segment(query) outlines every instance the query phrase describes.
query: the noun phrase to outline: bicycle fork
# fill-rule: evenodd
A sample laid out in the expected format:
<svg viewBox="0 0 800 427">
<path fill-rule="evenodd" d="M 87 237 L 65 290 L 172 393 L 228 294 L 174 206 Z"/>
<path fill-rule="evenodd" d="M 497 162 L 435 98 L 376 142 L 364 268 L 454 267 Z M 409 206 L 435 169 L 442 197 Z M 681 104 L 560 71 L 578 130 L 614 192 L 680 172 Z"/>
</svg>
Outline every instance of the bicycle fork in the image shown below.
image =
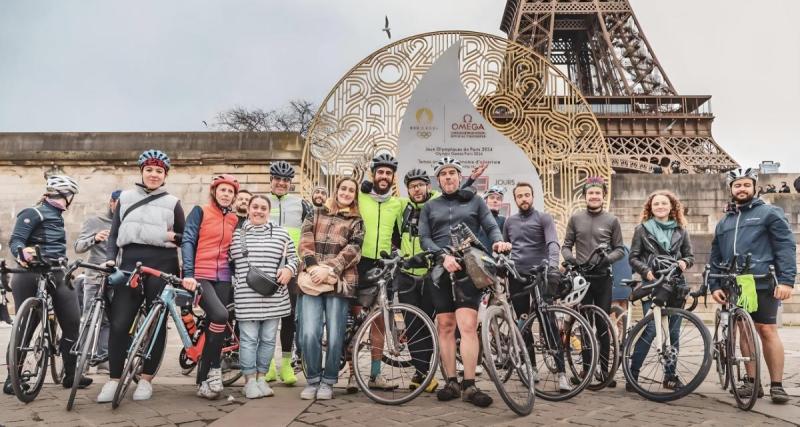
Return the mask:
<svg viewBox="0 0 800 427">
<path fill-rule="evenodd" d="M 652 309 L 654 317 L 653 317 L 656 335 L 656 341 L 658 344 L 657 353 L 665 368 L 671 367 L 676 364 L 677 351 L 671 342 L 671 337 L 669 325 L 669 317 L 662 315 L 662 307 L 655 304 L 653 304 Z M 664 334 L 664 330 L 666 330 L 667 334 Z"/>
</svg>

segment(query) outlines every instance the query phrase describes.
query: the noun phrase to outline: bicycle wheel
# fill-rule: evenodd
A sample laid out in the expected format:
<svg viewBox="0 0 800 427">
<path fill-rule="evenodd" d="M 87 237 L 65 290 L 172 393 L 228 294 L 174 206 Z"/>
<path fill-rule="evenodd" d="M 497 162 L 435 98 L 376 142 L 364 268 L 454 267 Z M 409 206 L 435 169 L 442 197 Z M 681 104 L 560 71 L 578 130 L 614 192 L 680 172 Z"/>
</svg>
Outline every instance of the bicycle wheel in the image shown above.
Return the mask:
<svg viewBox="0 0 800 427">
<path fill-rule="evenodd" d="M 89 314 L 85 316 L 76 345 L 79 351 L 73 382 L 67 402 L 66 408 L 68 412 L 73 408 L 75 396 L 80 385 L 80 381 L 88 365 L 92 355 L 94 355 L 95 341 L 102 319 L 102 302 L 96 301 L 90 310 Z"/>
<path fill-rule="evenodd" d="M 37 298 L 28 298 L 20 307 L 14 320 L 10 338 L 10 345 L 8 354 L 9 374 L 14 392 L 18 399 L 26 404 L 33 401 L 38 395 L 46 377 L 50 346 L 46 338 L 45 330 L 47 326 L 46 319 L 46 307 L 43 307 L 42 300 Z"/>
<path fill-rule="evenodd" d="M 380 329 L 380 319 L 383 319 L 383 312 L 379 310 L 372 311 L 356 333 L 353 343 L 353 367 L 355 376 L 359 386 L 366 396 L 377 403 L 389 405 L 397 405 L 405 403 L 417 397 L 430 383 L 435 375 L 439 358 L 439 348 L 434 325 L 430 318 L 419 308 L 405 304 L 393 304 L 389 309 L 389 323 Z M 382 389 L 369 387 L 372 355 L 379 351 L 382 359 L 386 357 L 402 363 L 381 364 L 381 373 L 393 386 Z M 370 338 L 373 328 L 379 331 L 383 342 L 382 347 L 377 347 Z M 411 382 L 418 369 L 428 371 L 419 373 L 425 376 L 418 387 L 411 387 Z M 389 346 L 389 336 L 398 337 L 393 349 Z"/>
<path fill-rule="evenodd" d="M 573 309 L 559 306 L 548 306 L 541 309 L 542 320 L 538 311 L 533 312 L 521 329 L 533 363 L 534 375 L 534 385 L 536 396 L 549 401 L 562 401 L 572 398 L 587 387 L 596 368 L 598 357 L 598 350 L 596 338 L 588 322 Z"/>
<path fill-rule="evenodd" d="M 227 387 L 235 383 L 242 375 L 240 370 L 239 353 L 239 342 L 234 320 L 231 327 L 228 330 L 228 334 L 222 348 L 228 351 L 223 351 L 221 355 L 220 363 L 223 385 Z M 234 317 L 229 315 L 231 319 Z"/>
<path fill-rule="evenodd" d="M 60 356 L 60 349 L 59 344 L 61 340 L 61 331 L 57 320 L 52 312 L 48 316 L 48 320 L 50 327 L 50 345 L 51 347 L 49 352 L 51 377 L 55 385 L 56 384 L 61 384 L 65 374 L 63 364 L 63 360 Z"/>
<path fill-rule="evenodd" d="M 487 371 L 502 399 L 512 411 L 521 416 L 525 416 L 531 413 L 534 405 L 534 393 L 532 380 L 534 373 L 530 358 L 521 333 L 513 319 L 499 306 L 493 306 L 488 308 L 482 321 L 481 338 L 484 359 Z"/>
<path fill-rule="evenodd" d="M 148 351 L 152 341 L 155 337 L 161 315 L 165 308 L 160 304 L 155 304 L 151 309 L 152 316 L 145 318 L 141 326 L 135 334 L 133 341 L 129 349 L 121 377 L 118 383 L 112 403 L 112 409 L 117 408 L 126 394 L 131 382 L 140 374 Z"/>
<path fill-rule="evenodd" d="M 716 374 L 717 373 L 720 385 L 723 390 L 727 389 L 729 384 L 730 379 L 727 361 L 727 337 L 724 331 L 729 325 L 720 325 L 720 315 L 721 311 L 718 307 L 715 314 L 715 324 L 713 340 L 712 357 L 714 361 Z"/>
<path fill-rule="evenodd" d="M 590 390 L 596 391 L 606 387 L 613 380 L 619 365 L 619 344 L 615 328 L 610 317 L 600 307 L 593 305 L 585 305 L 580 308 L 580 313 L 588 322 L 596 337 L 599 351 L 597 367 L 594 374 L 587 387 Z M 608 346 L 608 351 L 603 347 Z"/>
<path fill-rule="evenodd" d="M 728 335 L 728 355 L 727 359 L 732 391 L 739 408 L 745 410 L 751 410 L 758 399 L 758 392 L 761 388 L 760 379 L 760 368 L 761 348 L 760 341 L 756 335 L 756 330 L 750 315 L 744 309 L 736 308 L 731 316 L 730 329 Z M 741 385 L 751 382 L 752 388 L 750 393 L 745 393 Z"/>
<path fill-rule="evenodd" d="M 624 356 L 623 369 L 626 380 L 639 394 L 650 400 L 662 402 L 675 400 L 685 396 L 695 390 L 702 382 L 710 370 L 711 360 L 711 336 L 704 324 L 697 316 L 683 309 L 673 308 L 663 308 L 661 312 L 662 321 L 656 326 L 653 310 L 649 310 L 648 314 L 633 327 L 622 351 Z M 656 342 L 656 327 L 660 328 L 664 344 Z M 669 336 L 670 346 L 666 346 L 666 340 Z M 672 326 L 673 332 L 669 333 Z"/>
</svg>

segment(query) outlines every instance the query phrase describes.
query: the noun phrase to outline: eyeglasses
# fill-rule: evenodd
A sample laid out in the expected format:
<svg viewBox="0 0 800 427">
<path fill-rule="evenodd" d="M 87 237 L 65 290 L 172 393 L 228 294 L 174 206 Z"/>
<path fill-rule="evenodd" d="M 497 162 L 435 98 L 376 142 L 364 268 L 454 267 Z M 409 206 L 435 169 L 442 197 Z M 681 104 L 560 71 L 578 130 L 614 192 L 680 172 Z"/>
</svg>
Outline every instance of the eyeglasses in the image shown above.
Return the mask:
<svg viewBox="0 0 800 427">
<path fill-rule="evenodd" d="M 427 186 L 429 184 L 423 183 L 417 183 L 409 185 L 409 190 L 415 190 L 423 188 Z"/>
<path fill-rule="evenodd" d="M 287 183 L 291 183 L 291 179 L 290 178 L 280 177 L 273 177 L 272 179 L 278 182 Z"/>
</svg>

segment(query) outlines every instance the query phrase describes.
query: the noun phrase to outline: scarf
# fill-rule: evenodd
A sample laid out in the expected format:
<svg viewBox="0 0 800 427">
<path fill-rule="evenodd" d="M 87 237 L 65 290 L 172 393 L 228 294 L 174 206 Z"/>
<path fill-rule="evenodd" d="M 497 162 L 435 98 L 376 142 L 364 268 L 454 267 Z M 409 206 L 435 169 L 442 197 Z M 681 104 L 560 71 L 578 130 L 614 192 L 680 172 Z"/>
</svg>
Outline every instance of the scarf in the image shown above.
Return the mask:
<svg viewBox="0 0 800 427">
<path fill-rule="evenodd" d="M 659 244 L 668 252 L 670 251 L 672 237 L 674 232 L 677 227 L 677 222 L 674 220 L 670 220 L 663 222 L 659 221 L 654 218 L 652 218 L 644 222 L 644 227 L 650 234 L 654 236 Z"/>
<path fill-rule="evenodd" d="M 391 189 L 384 194 L 379 194 L 373 189 L 369 194 L 377 203 L 381 203 L 385 202 L 391 198 L 392 194 Z"/>
<path fill-rule="evenodd" d="M 55 198 L 47 197 L 46 196 L 45 201 L 52 206 L 62 211 L 66 211 L 67 207 L 66 199 L 60 198 Z"/>
</svg>

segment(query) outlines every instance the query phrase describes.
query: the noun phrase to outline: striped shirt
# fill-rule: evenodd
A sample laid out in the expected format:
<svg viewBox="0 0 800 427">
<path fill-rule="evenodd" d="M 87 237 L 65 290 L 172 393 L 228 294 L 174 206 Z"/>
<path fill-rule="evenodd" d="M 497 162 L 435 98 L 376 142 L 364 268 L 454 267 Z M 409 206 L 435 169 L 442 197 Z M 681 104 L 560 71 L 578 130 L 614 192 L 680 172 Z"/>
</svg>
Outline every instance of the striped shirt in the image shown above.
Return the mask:
<svg viewBox="0 0 800 427">
<path fill-rule="evenodd" d="M 287 231 L 283 228 L 269 223 L 257 226 L 245 221 L 240 228 L 236 229 L 233 235 L 230 250 L 230 257 L 235 266 L 234 285 L 234 300 L 237 320 L 248 321 L 259 321 L 284 317 L 290 315 L 290 303 L 287 286 L 280 286 L 275 294 L 269 297 L 262 296 L 247 285 L 246 278 L 250 266 L 257 267 L 274 278 L 284 256 L 286 258 L 285 265 L 296 275 L 297 261 L 296 250 L 292 240 Z M 242 242 L 242 233 L 245 233 L 246 244 L 249 256 L 245 258 Z"/>
</svg>

